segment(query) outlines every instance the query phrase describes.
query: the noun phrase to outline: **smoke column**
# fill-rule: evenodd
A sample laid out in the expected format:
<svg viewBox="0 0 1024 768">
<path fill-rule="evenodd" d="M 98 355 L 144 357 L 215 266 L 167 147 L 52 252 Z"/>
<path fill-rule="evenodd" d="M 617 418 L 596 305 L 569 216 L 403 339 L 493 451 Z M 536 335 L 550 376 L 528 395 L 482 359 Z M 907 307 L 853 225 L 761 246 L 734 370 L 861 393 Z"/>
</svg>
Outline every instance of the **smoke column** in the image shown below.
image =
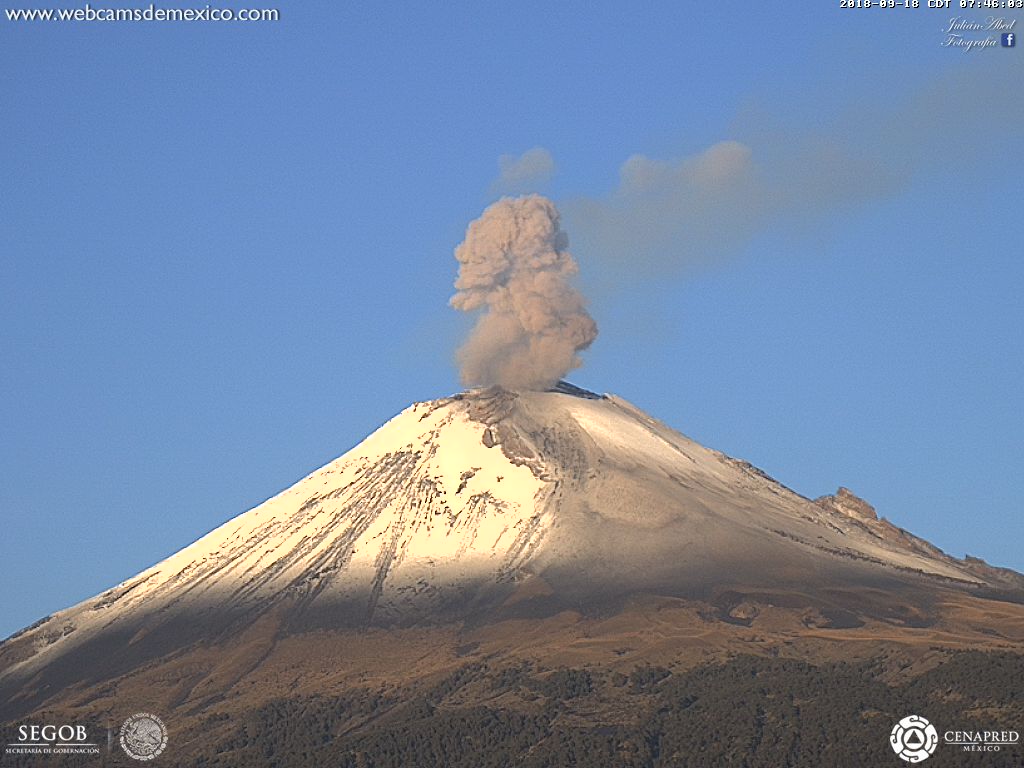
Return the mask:
<svg viewBox="0 0 1024 768">
<path fill-rule="evenodd" d="M 518 198 L 503 198 L 486 209 L 481 217 L 469 225 L 464 241 L 454 251 L 460 266 L 451 305 L 461 311 L 481 313 L 469 338 L 456 353 L 464 385 L 497 385 L 514 390 L 546 390 L 582 362 L 577 353 L 589 347 L 597 335 L 597 326 L 585 308 L 585 298 L 569 282 L 579 268 L 567 250 L 568 238 L 560 228 L 559 212 L 551 201 L 537 194 Z"/>
</svg>

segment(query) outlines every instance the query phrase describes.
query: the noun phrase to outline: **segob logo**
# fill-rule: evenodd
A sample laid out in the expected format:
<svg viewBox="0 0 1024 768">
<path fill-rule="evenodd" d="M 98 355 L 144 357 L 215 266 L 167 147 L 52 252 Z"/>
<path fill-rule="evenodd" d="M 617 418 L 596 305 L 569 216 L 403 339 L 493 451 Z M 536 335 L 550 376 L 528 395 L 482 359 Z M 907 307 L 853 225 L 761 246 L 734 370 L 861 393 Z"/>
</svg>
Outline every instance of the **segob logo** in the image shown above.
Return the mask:
<svg viewBox="0 0 1024 768">
<path fill-rule="evenodd" d="M 6 744 L 5 755 L 100 755 L 99 745 L 90 739 L 87 726 L 77 724 L 39 725 L 35 724 L 21 725 L 17 728 L 17 741 Z"/>
<path fill-rule="evenodd" d="M 137 760 L 152 760 L 162 753 L 167 744 L 168 736 L 167 728 L 159 717 L 148 713 L 137 713 L 128 718 L 121 727 L 120 734 L 120 743 L 126 754 L 130 757 Z"/>
<path fill-rule="evenodd" d="M 910 715 L 902 719 L 893 727 L 890 737 L 890 743 L 893 749 L 900 758 L 911 763 L 918 763 L 930 757 L 937 747 L 938 741 L 938 735 L 934 726 L 925 718 L 915 715 Z"/>
</svg>

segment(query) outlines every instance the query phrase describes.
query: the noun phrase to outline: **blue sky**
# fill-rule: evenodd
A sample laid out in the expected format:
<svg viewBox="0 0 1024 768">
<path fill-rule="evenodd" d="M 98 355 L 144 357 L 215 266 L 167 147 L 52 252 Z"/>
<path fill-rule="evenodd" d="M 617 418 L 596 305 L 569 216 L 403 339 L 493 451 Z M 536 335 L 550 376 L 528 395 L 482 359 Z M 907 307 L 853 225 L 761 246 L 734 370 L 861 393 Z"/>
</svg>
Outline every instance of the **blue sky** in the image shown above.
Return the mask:
<svg viewBox="0 0 1024 768">
<path fill-rule="evenodd" d="M 281 6 L 281 21 L 255 24 L 0 23 L 0 323 L 0 592 L 0 636 L 129 577 L 341 454 L 406 405 L 459 389 L 452 354 L 468 324 L 447 307 L 456 265 L 451 253 L 468 224 L 494 198 L 499 157 L 543 147 L 554 161 L 554 175 L 538 187 L 559 203 L 601 333 L 574 382 L 621 395 L 701 442 L 752 462 L 812 498 L 847 484 L 893 521 L 948 550 L 1024 570 L 1020 498 L 1024 499 L 1021 198 L 1023 49 L 959 50 L 941 46 L 951 12 L 919 9 L 840 9 L 838 0 L 793 6 L 731 2 L 708 4 L 538 3 L 450 5 L 298 3 Z M 620 168 L 638 154 L 672 175 L 710 147 L 742 141 L 780 205 L 755 221 L 741 205 L 720 209 L 706 259 L 689 240 L 692 211 L 659 222 L 665 236 L 606 238 L 583 212 L 624 209 Z"/>
</svg>

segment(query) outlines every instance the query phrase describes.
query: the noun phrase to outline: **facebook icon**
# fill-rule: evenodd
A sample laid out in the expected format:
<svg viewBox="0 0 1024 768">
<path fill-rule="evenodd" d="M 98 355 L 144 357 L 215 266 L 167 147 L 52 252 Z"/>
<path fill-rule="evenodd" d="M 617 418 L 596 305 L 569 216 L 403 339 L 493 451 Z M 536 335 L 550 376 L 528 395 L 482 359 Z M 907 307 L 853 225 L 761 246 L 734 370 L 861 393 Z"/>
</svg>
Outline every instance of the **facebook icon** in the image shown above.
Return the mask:
<svg viewBox="0 0 1024 768">
<path fill-rule="evenodd" d="M 1003 47 L 1015 47 L 1016 43 L 1016 34 L 1011 32 L 1001 34 L 1001 43 Z"/>
</svg>

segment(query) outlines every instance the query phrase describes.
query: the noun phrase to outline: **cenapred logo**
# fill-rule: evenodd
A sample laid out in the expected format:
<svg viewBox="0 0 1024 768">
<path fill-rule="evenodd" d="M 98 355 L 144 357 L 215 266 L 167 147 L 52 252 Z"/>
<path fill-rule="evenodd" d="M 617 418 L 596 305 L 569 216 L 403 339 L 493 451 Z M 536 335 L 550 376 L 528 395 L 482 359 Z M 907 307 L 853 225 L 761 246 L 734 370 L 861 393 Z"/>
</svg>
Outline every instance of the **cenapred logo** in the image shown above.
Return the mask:
<svg viewBox="0 0 1024 768">
<path fill-rule="evenodd" d="M 893 749 L 900 758 L 911 763 L 918 763 L 930 757 L 936 749 L 938 742 L 938 736 L 936 728 L 925 718 L 915 715 L 910 715 L 902 719 L 893 727 L 890 737 L 890 743 Z"/>
<path fill-rule="evenodd" d="M 120 743 L 127 756 L 137 760 L 150 760 L 155 758 L 163 752 L 166 747 L 168 739 L 167 729 L 160 717 L 147 713 L 136 713 L 127 719 L 122 726 L 120 732 Z"/>
</svg>

